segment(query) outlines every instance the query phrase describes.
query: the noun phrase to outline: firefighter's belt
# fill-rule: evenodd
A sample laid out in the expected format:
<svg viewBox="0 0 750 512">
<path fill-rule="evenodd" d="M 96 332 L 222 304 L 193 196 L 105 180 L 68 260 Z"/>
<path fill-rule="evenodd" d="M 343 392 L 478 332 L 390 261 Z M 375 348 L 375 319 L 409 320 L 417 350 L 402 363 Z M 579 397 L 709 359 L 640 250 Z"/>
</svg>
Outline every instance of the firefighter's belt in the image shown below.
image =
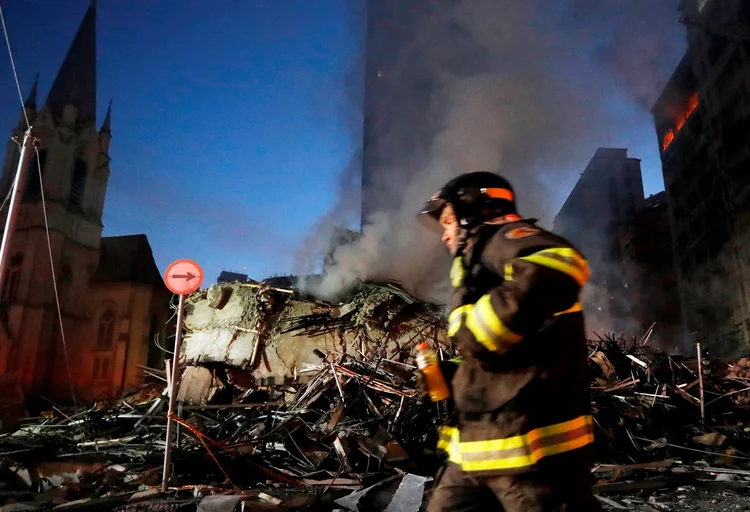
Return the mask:
<svg viewBox="0 0 750 512">
<path fill-rule="evenodd" d="M 468 472 L 523 469 L 534 467 L 542 458 L 578 449 L 594 442 L 593 417 L 586 415 L 565 422 L 534 429 L 525 434 L 507 438 L 481 441 L 461 442 L 459 430 L 454 427 L 441 427 L 438 449 L 448 452 L 450 462 L 461 465 L 462 469 Z"/>
</svg>

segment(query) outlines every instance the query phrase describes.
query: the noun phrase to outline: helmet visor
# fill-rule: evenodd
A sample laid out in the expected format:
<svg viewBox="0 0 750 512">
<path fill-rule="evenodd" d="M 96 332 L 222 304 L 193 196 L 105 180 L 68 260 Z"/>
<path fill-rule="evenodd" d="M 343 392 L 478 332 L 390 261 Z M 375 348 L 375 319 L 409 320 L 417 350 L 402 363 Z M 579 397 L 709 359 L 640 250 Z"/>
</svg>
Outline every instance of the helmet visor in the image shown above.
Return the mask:
<svg viewBox="0 0 750 512">
<path fill-rule="evenodd" d="M 421 211 L 417 216 L 417 220 L 424 226 L 434 232 L 439 233 L 443 232 L 439 220 L 441 214 L 447 203 L 444 199 L 433 197 L 424 206 Z"/>
</svg>

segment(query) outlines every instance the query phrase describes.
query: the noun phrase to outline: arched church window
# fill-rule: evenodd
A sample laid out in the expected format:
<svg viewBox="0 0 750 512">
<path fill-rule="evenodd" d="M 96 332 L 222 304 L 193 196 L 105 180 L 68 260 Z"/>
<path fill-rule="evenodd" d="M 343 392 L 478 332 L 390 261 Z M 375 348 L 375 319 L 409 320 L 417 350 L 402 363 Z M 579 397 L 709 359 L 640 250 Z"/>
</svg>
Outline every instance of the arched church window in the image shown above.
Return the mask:
<svg viewBox="0 0 750 512">
<path fill-rule="evenodd" d="M 77 158 L 73 170 L 69 200 L 71 205 L 81 207 L 83 203 L 86 183 L 88 171 L 86 162 L 82 158 Z"/>
<path fill-rule="evenodd" d="M 24 199 L 38 199 L 41 195 L 41 183 L 39 173 L 39 168 L 41 167 L 43 177 L 46 164 L 47 154 L 47 149 L 42 149 L 38 151 L 38 162 L 36 154 L 32 161 L 30 167 L 28 168 L 25 188 L 24 191 Z"/>
<path fill-rule="evenodd" d="M 115 314 L 108 310 L 102 314 L 99 320 L 96 343 L 96 350 L 105 351 L 111 350 L 114 336 Z"/>
<path fill-rule="evenodd" d="M 23 259 L 23 255 L 20 253 L 15 253 L 10 259 L 3 284 L 2 291 L 2 300 L 5 301 L 16 299 L 20 282 Z"/>
</svg>

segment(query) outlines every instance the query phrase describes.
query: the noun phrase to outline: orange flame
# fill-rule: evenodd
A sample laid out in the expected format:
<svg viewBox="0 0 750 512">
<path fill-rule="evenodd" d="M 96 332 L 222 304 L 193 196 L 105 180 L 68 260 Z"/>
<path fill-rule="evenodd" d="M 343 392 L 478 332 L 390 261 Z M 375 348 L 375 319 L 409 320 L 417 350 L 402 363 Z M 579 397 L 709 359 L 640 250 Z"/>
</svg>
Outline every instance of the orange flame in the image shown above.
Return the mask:
<svg viewBox="0 0 750 512">
<path fill-rule="evenodd" d="M 676 134 L 680 131 L 686 122 L 697 108 L 699 103 L 697 91 L 691 95 L 686 106 L 685 110 L 678 114 L 675 120 L 675 128 L 667 131 L 662 140 L 662 150 L 665 150 L 671 143 L 674 139 Z"/>
<path fill-rule="evenodd" d="M 674 140 L 675 134 L 674 130 L 670 129 L 665 135 L 662 142 L 662 150 L 666 150 L 666 149 L 671 143 Z"/>
</svg>

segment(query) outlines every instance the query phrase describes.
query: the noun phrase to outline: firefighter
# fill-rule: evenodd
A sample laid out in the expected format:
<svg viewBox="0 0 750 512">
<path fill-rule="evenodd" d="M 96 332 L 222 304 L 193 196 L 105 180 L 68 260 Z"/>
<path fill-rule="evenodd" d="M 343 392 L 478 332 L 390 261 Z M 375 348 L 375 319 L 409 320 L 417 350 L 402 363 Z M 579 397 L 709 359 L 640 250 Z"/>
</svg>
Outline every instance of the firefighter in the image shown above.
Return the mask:
<svg viewBox="0 0 750 512">
<path fill-rule="evenodd" d="M 586 341 L 579 295 L 590 274 L 587 261 L 568 241 L 537 226 L 535 219 L 521 218 L 517 213 L 513 188 L 505 179 L 493 173 L 478 172 L 459 175 L 428 201 L 418 218 L 441 235 L 454 259 L 450 274 L 453 290 L 448 334 L 461 353 L 461 360 L 441 363 L 452 388 L 456 422 L 442 428 L 438 447 L 448 453 L 448 462 L 437 479 L 427 512 L 468 510 L 543 511 L 588 512 L 602 510 L 591 489 L 590 456 L 594 437 L 590 404 Z"/>
</svg>

